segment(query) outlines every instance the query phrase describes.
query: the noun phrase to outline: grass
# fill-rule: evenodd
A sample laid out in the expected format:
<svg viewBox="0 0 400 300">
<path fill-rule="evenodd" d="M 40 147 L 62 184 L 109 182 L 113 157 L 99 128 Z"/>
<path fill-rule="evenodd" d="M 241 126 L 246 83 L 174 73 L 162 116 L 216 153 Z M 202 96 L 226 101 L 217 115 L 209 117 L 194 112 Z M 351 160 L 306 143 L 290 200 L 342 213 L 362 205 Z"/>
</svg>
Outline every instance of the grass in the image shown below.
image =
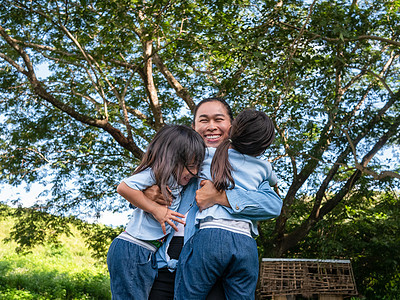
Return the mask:
<svg viewBox="0 0 400 300">
<path fill-rule="evenodd" d="M 16 253 L 15 249 L 18 245 L 13 242 L 4 243 L 4 238 L 8 237 L 10 229 L 14 223 L 12 217 L 0 218 L 0 299 L 111 299 L 108 271 L 105 262 L 97 261 L 91 257 L 91 253 L 86 247 L 78 231 L 72 227 L 73 236 L 68 237 L 63 235 L 60 246 L 49 245 L 37 246 L 30 253 L 20 254 Z"/>
</svg>

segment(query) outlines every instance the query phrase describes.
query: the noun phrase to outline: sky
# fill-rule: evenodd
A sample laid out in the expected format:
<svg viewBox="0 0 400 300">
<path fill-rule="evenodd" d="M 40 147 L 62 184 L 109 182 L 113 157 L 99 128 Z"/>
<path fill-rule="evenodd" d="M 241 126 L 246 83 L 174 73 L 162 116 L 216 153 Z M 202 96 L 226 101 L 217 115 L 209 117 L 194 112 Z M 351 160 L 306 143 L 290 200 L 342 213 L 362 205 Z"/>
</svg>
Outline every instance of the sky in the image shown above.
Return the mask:
<svg viewBox="0 0 400 300">
<path fill-rule="evenodd" d="M 16 187 L 6 184 L 0 185 L 0 202 L 3 202 L 8 205 L 13 206 L 10 202 L 15 199 L 20 198 L 23 207 L 29 207 L 35 204 L 35 202 L 41 200 L 40 194 L 45 188 L 44 186 L 38 183 L 31 184 L 31 186 L 29 191 L 26 190 L 26 185 L 22 184 Z M 84 220 L 91 223 L 94 222 L 112 226 L 114 227 L 119 226 L 124 226 L 127 224 L 129 216 L 129 212 L 119 213 L 103 212 L 98 220 L 90 219 Z"/>
<path fill-rule="evenodd" d="M 11 206 L 10 201 L 15 199 L 20 198 L 23 207 L 29 207 L 33 205 L 36 201 L 40 201 L 40 193 L 45 190 L 44 186 L 38 183 L 32 183 L 28 192 L 26 184 L 22 184 L 17 187 L 12 186 L 7 184 L 0 184 L 0 202 L 4 203 Z M 91 219 L 85 221 L 101 223 L 105 225 L 118 226 L 122 225 L 125 226 L 128 220 L 129 212 L 120 213 L 105 212 L 101 214 L 100 219 L 97 220 Z M 36 74 L 39 79 L 43 79 L 49 76 L 50 72 L 47 64 L 43 63 L 36 67 Z M 2 117 L 0 114 L 0 122 L 3 122 Z"/>
</svg>

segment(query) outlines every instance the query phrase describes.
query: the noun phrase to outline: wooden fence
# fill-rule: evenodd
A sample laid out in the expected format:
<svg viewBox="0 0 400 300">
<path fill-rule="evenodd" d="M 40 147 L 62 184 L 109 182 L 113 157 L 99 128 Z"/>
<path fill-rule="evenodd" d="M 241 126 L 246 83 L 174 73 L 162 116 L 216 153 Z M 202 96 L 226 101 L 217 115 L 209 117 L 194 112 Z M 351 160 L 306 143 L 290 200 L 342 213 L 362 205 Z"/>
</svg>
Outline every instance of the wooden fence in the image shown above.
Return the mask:
<svg viewBox="0 0 400 300">
<path fill-rule="evenodd" d="M 350 297 L 358 294 L 351 265 L 350 260 L 329 260 L 307 259 L 277 259 L 263 258 L 260 267 L 260 286 L 258 290 L 261 299 L 267 299 L 271 297 L 274 299 L 283 299 L 289 296 L 301 295 L 306 298 L 310 298 L 318 295 L 320 299 L 342 299 L 345 297 Z M 293 297 L 288 297 L 294 299 Z"/>
</svg>

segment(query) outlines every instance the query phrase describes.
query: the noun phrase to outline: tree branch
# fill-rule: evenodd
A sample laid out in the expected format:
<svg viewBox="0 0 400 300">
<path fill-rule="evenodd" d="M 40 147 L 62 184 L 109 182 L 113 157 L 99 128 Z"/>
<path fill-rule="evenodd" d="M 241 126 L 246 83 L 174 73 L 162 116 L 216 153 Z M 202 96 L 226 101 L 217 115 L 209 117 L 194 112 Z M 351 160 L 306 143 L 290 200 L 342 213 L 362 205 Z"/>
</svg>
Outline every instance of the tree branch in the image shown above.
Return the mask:
<svg viewBox="0 0 400 300">
<path fill-rule="evenodd" d="M 399 47 L 400 46 L 400 42 L 396 41 L 390 39 L 372 35 L 361 35 L 357 37 L 351 38 L 332 38 L 324 37 L 321 35 L 312 32 L 307 30 L 304 30 L 304 32 L 309 34 L 313 36 L 313 39 L 321 38 L 322 39 L 331 42 L 348 42 L 364 40 L 375 40 L 383 42 L 387 44 L 388 44 Z M 301 30 L 301 28 L 291 24 L 285 22 L 279 21 L 277 23 L 299 31 Z"/>
<path fill-rule="evenodd" d="M 161 106 L 160 106 L 156 89 L 153 79 L 152 68 L 152 59 L 151 55 L 153 55 L 152 50 L 152 45 L 153 41 L 152 40 L 143 42 L 144 49 L 145 63 L 143 75 L 143 80 L 144 80 L 150 103 L 150 106 L 154 115 L 155 125 L 158 130 L 163 124 L 163 118 L 161 110 Z"/>
<path fill-rule="evenodd" d="M 126 105 L 125 98 L 126 92 L 127 94 L 127 89 L 134 75 L 134 73 L 133 71 L 127 82 L 121 95 L 119 102 L 120 109 L 122 110 L 123 114 L 123 122 L 127 130 L 127 135 L 128 140 L 133 141 L 132 130 L 129 120 Z"/>
<path fill-rule="evenodd" d="M 390 127 L 386 133 L 381 136 L 374 146 L 364 157 L 361 164 L 356 163 L 356 170 L 336 195 L 329 200 L 321 208 L 315 204 L 309 217 L 295 230 L 289 234 L 284 235 L 280 239 L 281 246 L 279 248 L 278 255 L 283 253 L 295 245 L 306 236 L 316 223 L 335 208 L 342 199 L 351 191 L 358 179 L 362 176 L 363 172 L 374 177 L 374 179 L 380 180 L 387 177 L 400 178 L 399 174 L 392 171 L 384 171 L 379 174 L 366 168 L 368 163 L 393 135 L 397 134 L 400 123 L 400 117 L 398 117 Z M 317 194 L 320 198 L 323 193 L 321 192 L 327 185 L 336 172 L 332 171 L 334 168 L 338 168 L 340 164 L 335 164 L 321 186 Z M 355 150 L 354 142 L 350 140 L 348 148 L 340 155 L 340 160 L 347 156 L 347 154 L 351 148 Z M 400 90 L 387 102 L 392 104 L 396 101 L 400 100 Z M 358 143 L 364 134 L 356 139 L 356 143 Z M 371 120 L 369 128 L 375 124 Z M 377 114 L 378 115 L 382 114 L 382 110 Z M 377 120 L 377 116 L 373 119 Z M 365 134 L 368 130 L 364 130 Z"/>
<path fill-rule="evenodd" d="M 293 181 L 284 200 L 284 204 L 281 215 L 277 219 L 275 230 L 278 235 L 278 240 L 283 240 L 284 238 L 285 224 L 289 217 L 289 211 L 290 207 L 293 203 L 296 194 L 298 190 L 304 183 L 319 163 L 317 160 L 309 160 L 305 165 L 299 175 L 295 176 Z M 326 147 L 329 143 L 330 136 L 329 129 L 335 117 L 334 115 L 330 115 L 326 125 L 322 131 L 320 139 L 317 144 L 316 143 L 311 151 L 310 151 L 314 157 L 318 158 L 323 152 Z M 331 179 L 337 171 L 339 164 L 336 164 L 330 171 L 328 176 L 320 187 L 320 189 L 317 193 L 318 198 L 314 205 L 312 213 L 317 215 L 319 212 L 319 204 L 326 188 Z M 386 104 L 374 118 L 369 123 L 371 126 L 378 122 L 382 115 L 387 111 L 400 96 L 400 91 L 396 94 L 391 96 L 389 100 Z M 367 125 L 364 129 L 364 133 L 359 136 L 357 142 L 358 143 L 366 133 L 365 129 L 369 127 Z M 335 102 L 335 107 L 337 107 L 339 99 L 337 98 Z M 340 157 L 344 160 L 344 155 Z"/>
<path fill-rule="evenodd" d="M 167 80 L 170 85 L 170 86 L 174 88 L 178 96 L 182 98 L 186 103 L 191 111 L 193 112 L 195 107 L 195 104 L 187 89 L 182 87 L 181 85 L 176 79 L 173 75 L 164 64 L 163 62 L 157 53 L 154 53 L 153 58 L 156 65 Z"/>
<path fill-rule="evenodd" d="M 83 123 L 103 129 L 111 135 L 122 146 L 133 153 L 136 157 L 140 158 L 144 152 L 134 143 L 129 141 L 120 131 L 109 124 L 107 120 L 101 119 L 95 119 L 82 114 L 74 110 L 73 108 L 59 100 L 49 93 L 46 90 L 42 85 L 37 78 L 31 61 L 27 53 L 10 37 L 6 33 L 3 27 L 0 26 L 0 33 L 11 47 L 20 55 L 24 62 L 27 70 L 24 74 L 30 83 L 35 94 L 59 109 L 66 113 L 73 118 Z"/>
<path fill-rule="evenodd" d="M 310 6 L 309 9 L 308 14 L 305 21 L 302 26 L 297 37 L 295 39 L 290 47 L 292 51 L 289 55 L 289 59 L 284 63 L 287 64 L 287 73 L 289 74 L 291 70 L 292 61 L 295 54 L 297 50 L 298 44 L 298 42 L 303 35 L 305 28 L 309 21 L 313 10 L 313 8 L 317 0 L 314 0 Z M 287 94 L 290 85 L 288 82 L 290 79 L 288 75 L 285 82 L 285 94 Z"/>
</svg>

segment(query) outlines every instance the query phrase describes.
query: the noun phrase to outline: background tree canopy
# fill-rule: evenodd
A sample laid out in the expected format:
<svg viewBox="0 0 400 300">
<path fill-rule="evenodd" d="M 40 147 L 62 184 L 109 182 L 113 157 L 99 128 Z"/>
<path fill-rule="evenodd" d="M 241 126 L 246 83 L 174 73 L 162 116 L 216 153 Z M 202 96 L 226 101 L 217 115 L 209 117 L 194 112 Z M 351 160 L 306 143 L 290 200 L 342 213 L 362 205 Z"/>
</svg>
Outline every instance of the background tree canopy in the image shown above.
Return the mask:
<svg viewBox="0 0 400 300">
<path fill-rule="evenodd" d="M 375 190 L 398 197 L 399 169 L 400 78 L 400 1 L 226 1 L 147 1 L 125 0 L 35 1 L 3 0 L 0 5 L 0 87 L 1 91 L 0 182 L 14 184 L 39 182 L 49 184 L 48 201 L 35 207 L 56 214 L 73 214 L 77 216 L 101 211 L 126 209 L 127 204 L 116 195 L 115 188 L 122 178 L 131 173 L 156 130 L 166 123 L 189 123 L 195 103 L 208 96 L 224 96 L 237 112 L 246 107 L 255 107 L 268 113 L 275 122 L 278 137 L 268 156 L 280 178 L 280 188 L 284 204 L 281 216 L 272 222 L 264 223 L 259 243 L 264 255 L 281 256 L 297 249 L 303 240 L 324 222 L 332 222 L 347 210 L 357 209 L 365 199 L 373 199 Z"/>
</svg>

